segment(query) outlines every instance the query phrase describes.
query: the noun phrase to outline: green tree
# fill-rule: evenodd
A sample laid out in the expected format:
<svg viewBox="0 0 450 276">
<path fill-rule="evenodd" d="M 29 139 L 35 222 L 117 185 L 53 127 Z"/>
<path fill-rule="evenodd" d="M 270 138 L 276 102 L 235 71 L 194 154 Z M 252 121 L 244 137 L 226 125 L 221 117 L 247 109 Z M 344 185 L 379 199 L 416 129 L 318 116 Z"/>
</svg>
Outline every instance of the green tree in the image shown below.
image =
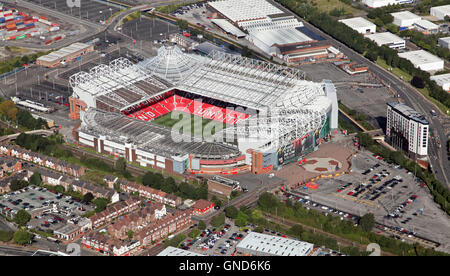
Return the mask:
<svg viewBox="0 0 450 276">
<path fill-rule="evenodd" d="M 94 197 L 91 192 L 86 193 L 83 197 L 83 202 L 86 203 L 90 203 L 94 198 Z"/>
<path fill-rule="evenodd" d="M 204 231 L 202 230 L 206 229 L 206 225 L 204 221 L 202 220 L 200 220 L 197 227 L 198 229 Z"/>
<path fill-rule="evenodd" d="M 225 214 L 228 218 L 235 219 L 237 217 L 238 213 L 239 212 L 235 206 L 232 205 L 225 208 Z"/>
<path fill-rule="evenodd" d="M 40 186 L 42 182 L 41 176 L 39 172 L 37 171 L 36 170 L 30 178 L 29 183 L 32 185 Z"/>
<path fill-rule="evenodd" d="M 189 233 L 188 236 L 193 239 L 197 238 L 200 234 L 202 232 L 198 229 L 194 229 L 196 228 L 192 229 Z"/>
<path fill-rule="evenodd" d="M 116 159 L 115 166 L 115 170 L 120 173 L 125 173 L 126 169 L 126 162 L 125 158 L 121 157 L 117 160 Z"/>
<path fill-rule="evenodd" d="M 108 202 L 109 204 L 109 199 L 103 198 L 97 198 L 91 201 L 96 205 L 95 212 L 100 212 L 106 209 Z"/>
<path fill-rule="evenodd" d="M 33 235 L 30 233 L 24 230 L 18 230 L 14 235 L 13 237 L 14 243 L 21 245 L 30 244 L 32 240 Z"/>
<path fill-rule="evenodd" d="M 244 226 L 248 224 L 248 221 L 249 217 L 244 212 L 240 211 L 239 211 L 237 215 L 235 220 L 235 224 L 240 227 Z"/>
<path fill-rule="evenodd" d="M 26 211 L 22 209 L 20 210 L 19 210 L 14 218 L 14 222 L 15 222 L 20 226 L 24 226 L 30 221 L 31 217 L 31 215 Z"/>
<path fill-rule="evenodd" d="M 11 181 L 10 187 L 11 191 L 15 191 L 19 190 L 28 186 L 30 184 L 27 182 L 28 181 L 15 179 Z"/>
<path fill-rule="evenodd" d="M 129 241 L 130 240 L 132 240 L 134 235 L 134 232 L 130 229 L 127 234 L 128 234 Z"/>
<path fill-rule="evenodd" d="M 366 232 L 370 232 L 373 228 L 375 223 L 374 215 L 372 213 L 368 213 L 364 215 L 363 215 L 360 220 L 360 224 L 362 229 Z"/>
<path fill-rule="evenodd" d="M 254 232 L 261 233 L 263 233 L 264 229 L 262 226 L 257 226 L 254 230 Z"/>
<path fill-rule="evenodd" d="M 216 216 L 212 218 L 211 223 L 212 226 L 216 228 L 218 228 L 224 225 L 225 223 L 225 214 L 223 213 L 221 214 Z"/>
</svg>

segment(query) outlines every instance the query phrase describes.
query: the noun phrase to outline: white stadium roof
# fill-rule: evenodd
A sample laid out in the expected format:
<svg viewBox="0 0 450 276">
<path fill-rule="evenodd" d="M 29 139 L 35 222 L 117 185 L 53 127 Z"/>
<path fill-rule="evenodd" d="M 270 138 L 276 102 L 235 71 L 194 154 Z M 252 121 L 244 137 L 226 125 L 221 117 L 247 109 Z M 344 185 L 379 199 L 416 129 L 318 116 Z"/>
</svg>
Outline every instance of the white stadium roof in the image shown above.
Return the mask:
<svg viewBox="0 0 450 276">
<path fill-rule="evenodd" d="M 158 54 L 154 58 L 150 59 L 142 64 L 143 67 L 150 72 L 168 80 L 173 83 L 176 83 L 181 80 L 193 70 L 200 63 L 199 59 L 191 55 L 184 54 L 179 47 L 175 46 L 164 46 L 158 49 Z"/>
<path fill-rule="evenodd" d="M 176 46 L 168 46 L 175 48 L 170 51 L 159 49 L 158 56 L 135 65 L 122 58 L 111 62 L 110 66 L 100 65 L 93 68 L 90 73 L 80 72 L 71 77 L 70 81 L 74 91 L 74 95 L 87 103 L 88 107 L 96 107 L 96 101 L 114 101 L 111 105 L 121 110 L 147 99 L 175 89 L 260 111 L 259 116 L 251 116 L 243 121 L 248 123 L 223 130 L 229 138 L 231 130 L 239 138 L 253 138 L 263 141 L 283 143 L 299 138 L 323 126 L 333 103 L 326 95 L 324 83 L 316 83 L 304 80 L 304 73 L 296 69 L 225 53 L 214 51 L 207 57 L 202 57 L 198 63 L 191 62 L 187 54 L 178 51 Z M 97 132 L 108 133 L 112 127 L 111 123 L 122 119 L 124 125 L 134 125 L 144 132 L 142 136 L 135 134 L 129 137 L 129 131 L 121 128 L 112 132 L 116 134 L 123 130 L 122 135 L 130 138 L 138 143 L 145 143 L 145 139 L 141 142 L 139 137 L 154 137 L 148 133 L 160 132 L 160 139 L 155 136 L 161 149 L 167 133 L 156 127 L 143 121 L 137 122 L 130 118 L 120 119 L 122 115 L 117 113 L 91 112 L 86 113 L 83 120 L 89 128 L 89 132 Z M 154 92 L 145 94 L 139 87 L 150 87 Z M 179 74 L 180 80 L 171 86 L 174 74 Z M 119 97 L 134 95 L 133 102 Z M 172 152 L 177 147 L 167 144 L 167 151 Z M 176 53 L 176 59 L 166 57 L 169 52 Z M 219 130 L 216 137 L 221 135 Z"/>
<path fill-rule="evenodd" d="M 281 14 L 284 12 L 279 9 L 265 0 L 224 0 L 222 1 L 207 2 L 209 5 L 220 12 L 226 17 L 232 21 L 235 22 L 259 19 L 265 18 L 269 15 L 277 14 Z"/>
</svg>

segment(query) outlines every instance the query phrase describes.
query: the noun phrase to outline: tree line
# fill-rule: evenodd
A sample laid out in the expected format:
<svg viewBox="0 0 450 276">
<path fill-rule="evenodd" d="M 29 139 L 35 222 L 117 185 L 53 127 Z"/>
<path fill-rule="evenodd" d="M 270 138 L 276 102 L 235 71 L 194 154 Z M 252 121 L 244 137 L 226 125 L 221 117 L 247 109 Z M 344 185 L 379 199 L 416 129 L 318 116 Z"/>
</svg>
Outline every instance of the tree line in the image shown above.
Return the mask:
<svg viewBox="0 0 450 276">
<path fill-rule="evenodd" d="M 377 234 L 371 231 L 373 226 L 373 219 L 371 214 L 361 218 L 360 225 L 354 226 L 352 222 L 342 220 L 338 217 L 330 215 L 326 216 L 320 212 L 315 210 L 309 210 L 303 206 L 300 202 L 293 202 L 288 199 L 283 203 L 271 193 L 263 193 L 257 202 L 259 210 L 288 219 L 293 221 L 297 221 L 302 223 L 351 240 L 365 244 L 372 243 L 376 243 L 380 245 L 381 249 L 397 255 L 425 256 L 444 255 L 448 254 L 423 247 L 417 244 L 410 244 Z M 302 240 L 308 241 L 305 236 L 301 235 Z M 333 244 L 325 246 L 333 248 Z"/>
<path fill-rule="evenodd" d="M 176 183 L 174 179 L 170 176 L 166 178 L 160 173 L 147 172 L 142 179 L 142 183 L 144 186 L 148 186 L 155 189 L 161 190 L 165 192 L 170 194 L 174 194 L 184 199 L 192 199 L 196 200 L 201 199 L 207 199 L 208 193 L 208 186 L 205 180 L 200 183 L 196 180 L 191 184 L 186 182 Z"/>
</svg>

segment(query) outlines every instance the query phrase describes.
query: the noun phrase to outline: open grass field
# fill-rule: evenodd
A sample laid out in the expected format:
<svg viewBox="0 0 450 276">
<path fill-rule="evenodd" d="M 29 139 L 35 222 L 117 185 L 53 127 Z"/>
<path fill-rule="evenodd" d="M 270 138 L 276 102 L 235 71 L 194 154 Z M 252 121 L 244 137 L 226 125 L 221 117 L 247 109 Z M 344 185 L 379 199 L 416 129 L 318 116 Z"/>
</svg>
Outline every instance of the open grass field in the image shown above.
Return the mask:
<svg viewBox="0 0 450 276">
<path fill-rule="evenodd" d="M 344 8 L 345 10 L 345 14 L 351 14 L 360 12 L 360 10 L 358 10 L 350 5 L 344 3 L 339 0 L 309 0 L 310 4 L 314 5 L 322 12 L 329 12 L 335 8 L 339 9 Z"/>
<path fill-rule="evenodd" d="M 212 120 L 203 118 L 192 114 L 180 111 L 173 111 L 152 121 L 153 123 L 171 128 L 175 128 L 182 131 L 186 134 L 192 134 L 199 137 L 203 135 L 203 137 L 208 137 L 221 130 L 227 127 L 227 124 Z"/>
</svg>

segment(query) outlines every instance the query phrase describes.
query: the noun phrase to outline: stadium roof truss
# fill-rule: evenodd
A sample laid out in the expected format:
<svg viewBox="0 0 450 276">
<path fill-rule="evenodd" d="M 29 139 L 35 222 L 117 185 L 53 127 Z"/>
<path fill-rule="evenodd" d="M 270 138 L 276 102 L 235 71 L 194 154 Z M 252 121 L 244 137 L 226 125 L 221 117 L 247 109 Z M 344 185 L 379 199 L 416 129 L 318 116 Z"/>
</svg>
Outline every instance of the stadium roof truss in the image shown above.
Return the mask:
<svg viewBox="0 0 450 276">
<path fill-rule="evenodd" d="M 167 85 L 153 78 L 145 71 L 140 67 L 133 64 L 127 59 L 121 57 L 110 62 L 109 65 L 101 64 L 90 69 L 89 73 L 85 72 L 80 72 L 71 76 L 69 81 L 72 88 L 76 88 L 81 89 L 96 97 L 97 100 L 114 107 L 120 110 L 136 102 L 150 97 L 150 95 L 133 84 L 139 81 L 146 82 L 161 89 L 162 90 L 167 88 Z M 128 93 L 119 94 L 115 92 L 119 89 L 124 89 L 136 95 L 140 99 L 124 96 Z M 106 99 L 102 97 L 103 95 Z"/>
<path fill-rule="evenodd" d="M 297 81 L 305 77 L 304 73 L 298 70 L 248 58 L 230 54 L 214 51 L 209 55 L 210 60 L 199 67 L 186 77 L 178 86 L 182 90 L 209 97 L 218 99 L 238 105 L 244 106 L 258 110 L 266 108 L 279 100 L 284 94 L 288 90 L 294 87 Z"/>
</svg>

